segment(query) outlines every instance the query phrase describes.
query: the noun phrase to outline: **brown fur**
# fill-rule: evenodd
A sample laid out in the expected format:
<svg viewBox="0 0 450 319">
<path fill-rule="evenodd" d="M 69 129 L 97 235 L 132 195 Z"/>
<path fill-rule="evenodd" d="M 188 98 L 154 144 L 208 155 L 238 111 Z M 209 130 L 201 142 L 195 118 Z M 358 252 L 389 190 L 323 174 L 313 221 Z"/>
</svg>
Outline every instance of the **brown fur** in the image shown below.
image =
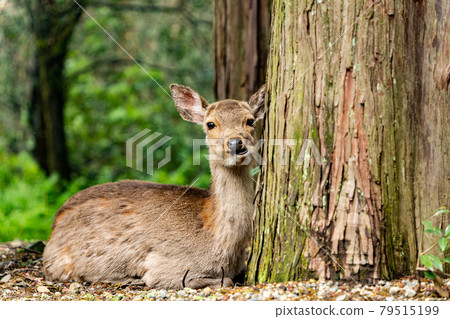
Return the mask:
<svg viewBox="0 0 450 319">
<path fill-rule="evenodd" d="M 248 165 L 242 165 L 244 154 L 232 165 L 226 145 L 227 139 L 238 137 L 253 141 L 255 129 L 246 125 L 247 119 L 260 116 L 260 101 L 254 105 L 232 100 L 217 102 L 210 105 L 194 91 L 184 86 L 172 85 L 171 90 L 178 109 L 183 118 L 202 124 L 209 140 L 217 138 L 225 140 L 210 146 L 210 153 L 223 155 L 225 159 L 211 162 L 212 183 L 209 190 L 129 180 L 94 186 L 78 193 L 69 199 L 56 213 L 52 234 L 44 253 L 44 269 L 48 280 L 127 282 L 140 277 L 149 287 L 170 289 L 182 287 L 183 278 L 189 268 L 184 282 L 188 287 L 199 288 L 207 286 L 218 287 L 224 281 L 225 286 L 231 285 L 233 277 L 243 270 L 245 262 L 245 252 L 251 231 L 251 216 L 253 209 L 253 188 Z M 217 127 L 209 131 L 205 124 L 213 120 Z M 222 267 L 225 275 L 222 279 Z"/>
</svg>

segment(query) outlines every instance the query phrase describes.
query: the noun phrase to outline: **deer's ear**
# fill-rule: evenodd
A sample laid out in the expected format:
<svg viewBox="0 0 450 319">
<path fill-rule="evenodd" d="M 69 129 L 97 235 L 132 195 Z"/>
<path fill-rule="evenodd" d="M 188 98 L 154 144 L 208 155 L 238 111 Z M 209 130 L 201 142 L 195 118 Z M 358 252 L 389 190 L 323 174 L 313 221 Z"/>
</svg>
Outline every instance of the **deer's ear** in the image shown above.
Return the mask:
<svg viewBox="0 0 450 319">
<path fill-rule="evenodd" d="M 262 118 L 265 112 L 265 106 L 266 88 L 266 84 L 262 85 L 259 90 L 254 94 L 252 96 L 250 99 L 249 104 L 252 110 L 252 112 L 256 120 L 258 120 Z"/>
<path fill-rule="evenodd" d="M 173 99 L 178 110 L 182 118 L 185 120 L 199 124 L 203 124 L 204 116 L 206 109 L 208 106 L 208 102 L 197 93 L 197 92 L 186 86 L 176 84 L 172 84 L 170 87 Z"/>
</svg>

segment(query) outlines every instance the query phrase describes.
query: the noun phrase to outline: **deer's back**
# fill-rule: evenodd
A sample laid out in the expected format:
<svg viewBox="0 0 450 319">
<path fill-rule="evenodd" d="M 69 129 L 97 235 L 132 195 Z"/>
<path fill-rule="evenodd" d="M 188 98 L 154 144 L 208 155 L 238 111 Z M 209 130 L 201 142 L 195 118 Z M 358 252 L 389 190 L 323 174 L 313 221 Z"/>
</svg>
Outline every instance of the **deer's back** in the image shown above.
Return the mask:
<svg viewBox="0 0 450 319">
<path fill-rule="evenodd" d="M 207 190 L 137 181 L 121 181 L 91 187 L 74 195 L 59 209 L 55 217 L 52 234 L 44 254 L 44 266 L 48 276 L 57 279 L 69 279 L 94 281 L 102 278 L 93 278 L 100 273 L 106 278 L 119 280 L 130 276 L 141 277 L 139 264 L 145 261 L 146 256 L 153 252 L 162 255 L 183 254 L 186 247 L 196 245 L 200 236 L 208 236 L 202 233 L 203 226 L 200 213 L 209 195 Z"/>
</svg>

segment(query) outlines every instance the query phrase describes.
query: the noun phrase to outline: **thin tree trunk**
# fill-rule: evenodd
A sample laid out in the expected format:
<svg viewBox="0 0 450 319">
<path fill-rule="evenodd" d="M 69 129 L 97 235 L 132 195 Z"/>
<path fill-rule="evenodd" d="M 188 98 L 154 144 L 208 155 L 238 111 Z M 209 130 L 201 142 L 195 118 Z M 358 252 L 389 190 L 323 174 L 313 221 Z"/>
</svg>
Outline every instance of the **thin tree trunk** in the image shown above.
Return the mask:
<svg viewBox="0 0 450 319">
<path fill-rule="evenodd" d="M 257 91 L 260 86 L 265 83 L 266 65 L 268 50 L 268 36 L 270 21 L 270 0 L 251 0 L 247 1 L 229 0 L 214 0 L 214 48 L 215 70 L 215 92 L 217 100 L 229 98 L 244 100 L 248 100 L 253 93 Z"/>
<path fill-rule="evenodd" d="M 39 53 L 37 58 L 39 67 L 35 78 L 33 82 L 32 104 L 30 108 L 36 112 L 34 115 L 35 119 L 35 146 L 34 153 L 37 160 L 40 165 L 48 174 L 53 173 L 57 173 L 64 179 L 70 179 L 70 171 L 67 154 L 64 125 L 63 110 L 65 103 L 65 89 L 63 72 L 64 66 L 64 59 L 54 59 L 46 52 Z"/>
<path fill-rule="evenodd" d="M 410 273 L 414 270 L 419 247 L 429 246 L 429 239 L 424 239 L 421 222 L 432 215 L 439 206 L 449 206 L 450 172 L 449 138 L 450 134 L 449 53 L 450 2 L 441 0 L 423 1 L 315 1 L 305 0 L 287 1 L 275 0 L 272 6 L 272 28 L 268 69 L 269 101 L 264 133 L 264 139 L 295 139 L 295 146 L 285 142 L 281 147 L 265 143 L 263 157 L 268 166 L 263 166 L 257 189 L 255 227 L 247 277 L 250 282 L 294 280 L 309 275 L 330 279 L 349 278 L 371 280 L 381 277 L 391 278 Z M 302 162 L 302 146 L 309 138 L 323 157 L 318 162 L 314 147 L 307 148 Z"/>
</svg>

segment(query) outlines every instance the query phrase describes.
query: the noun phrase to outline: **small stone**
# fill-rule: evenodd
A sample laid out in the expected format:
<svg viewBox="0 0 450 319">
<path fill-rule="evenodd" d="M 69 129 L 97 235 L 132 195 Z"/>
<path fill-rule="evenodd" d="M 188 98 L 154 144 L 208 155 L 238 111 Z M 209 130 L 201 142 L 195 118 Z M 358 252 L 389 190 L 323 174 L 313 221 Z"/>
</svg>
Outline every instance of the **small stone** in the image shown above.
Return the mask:
<svg viewBox="0 0 450 319">
<path fill-rule="evenodd" d="M 333 286 L 334 282 L 330 280 L 331 281 L 327 281 L 326 284 L 326 285 L 330 287 Z"/>
<path fill-rule="evenodd" d="M 392 287 L 393 284 L 392 283 L 388 281 L 388 282 L 385 283 L 385 287 L 388 288 Z"/>
<path fill-rule="evenodd" d="M 362 284 L 358 284 L 354 286 L 354 289 L 358 289 L 362 287 Z"/>
<path fill-rule="evenodd" d="M 116 300 L 122 300 L 124 299 L 124 295 L 122 294 L 117 294 L 113 296 L 113 299 Z"/>
<path fill-rule="evenodd" d="M 49 281 L 45 281 L 45 284 L 48 286 L 52 286 L 53 284 L 53 282 Z"/>
<path fill-rule="evenodd" d="M 179 297 L 185 298 L 187 296 L 187 292 L 184 290 L 179 290 L 181 291 L 177 291 L 179 292 L 177 293 Z"/>
<path fill-rule="evenodd" d="M 142 301 L 143 299 L 143 297 L 139 296 L 135 297 L 134 296 L 133 301 Z"/>
<path fill-rule="evenodd" d="M 417 294 L 416 293 L 413 289 L 409 288 L 406 288 L 404 292 L 405 297 L 413 297 Z"/>
<path fill-rule="evenodd" d="M 340 295 L 335 298 L 336 301 L 345 301 L 347 297 L 347 295 L 345 294 L 341 295 Z"/>
<path fill-rule="evenodd" d="M 378 280 L 378 285 L 382 286 L 386 284 L 386 282 L 382 280 L 380 280 L 379 282 Z"/>
<path fill-rule="evenodd" d="M 38 292 L 44 293 L 48 293 L 50 292 L 48 288 L 44 286 L 38 286 L 37 289 Z"/>
<path fill-rule="evenodd" d="M 61 293 L 59 292 L 55 292 L 54 295 L 57 296 L 61 295 Z"/>
<path fill-rule="evenodd" d="M 338 286 L 334 286 L 330 288 L 329 291 L 333 293 L 337 291 L 339 288 Z"/>
<path fill-rule="evenodd" d="M 397 287 L 391 287 L 389 290 L 389 294 L 391 295 L 395 295 L 399 292 L 401 288 Z"/>
<path fill-rule="evenodd" d="M 164 299 L 168 297 L 168 292 L 165 290 L 160 290 L 158 293 L 158 297 Z"/>
<path fill-rule="evenodd" d="M 0 280 L 0 282 L 5 283 L 6 283 L 11 279 L 11 275 L 9 274 L 5 276 Z"/>
<path fill-rule="evenodd" d="M 5 259 L 8 257 L 6 255 L 2 255 L 2 258 Z"/>
<path fill-rule="evenodd" d="M 299 295 L 308 293 L 308 291 L 305 287 L 301 286 L 299 286 L 295 291 L 294 289 L 294 294 Z"/>
<path fill-rule="evenodd" d="M 83 290 L 83 286 L 81 284 L 74 282 L 76 283 L 72 283 L 69 287 L 69 291 L 73 293 L 79 293 Z"/>
<path fill-rule="evenodd" d="M 269 290 L 264 290 L 262 294 L 265 299 L 271 299 L 269 298 L 273 297 L 271 291 Z"/>
<path fill-rule="evenodd" d="M 213 290 L 209 287 L 206 287 L 205 290 L 204 288 L 200 294 L 202 296 L 207 297 L 211 295 L 212 291 Z"/>
</svg>

